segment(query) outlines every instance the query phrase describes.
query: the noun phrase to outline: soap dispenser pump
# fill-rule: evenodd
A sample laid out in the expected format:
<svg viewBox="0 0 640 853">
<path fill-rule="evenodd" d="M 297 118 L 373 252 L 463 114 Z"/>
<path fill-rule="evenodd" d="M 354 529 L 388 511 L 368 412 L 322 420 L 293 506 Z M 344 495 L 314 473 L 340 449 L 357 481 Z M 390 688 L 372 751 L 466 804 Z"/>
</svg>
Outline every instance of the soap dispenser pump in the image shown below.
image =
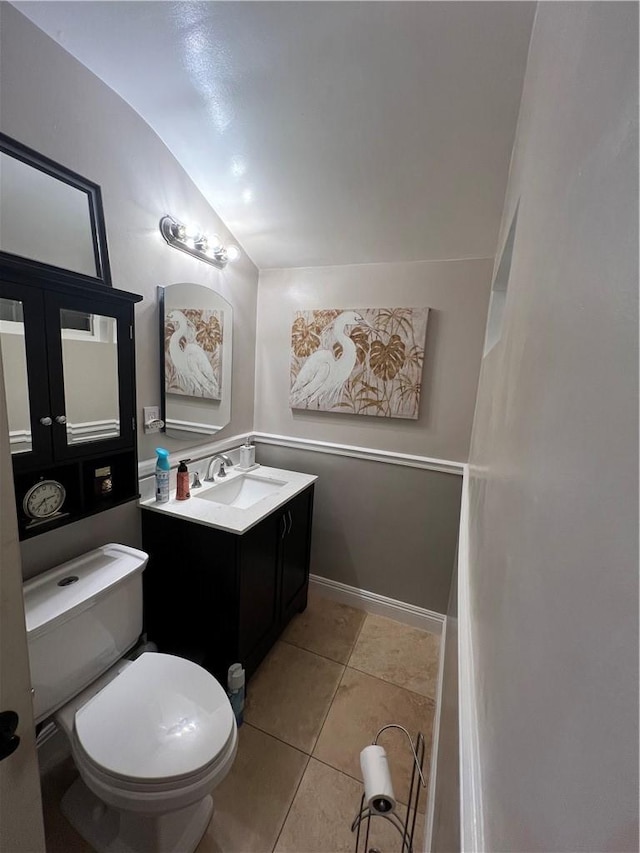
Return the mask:
<svg viewBox="0 0 640 853">
<path fill-rule="evenodd" d="M 240 468 L 247 470 L 255 466 L 255 446 L 251 445 L 249 436 L 247 438 L 245 444 L 240 447 Z"/>
<path fill-rule="evenodd" d="M 189 475 L 187 464 L 191 459 L 180 460 L 177 473 L 177 477 L 176 500 L 185 500 L 190 498 Z"/>
</svg>

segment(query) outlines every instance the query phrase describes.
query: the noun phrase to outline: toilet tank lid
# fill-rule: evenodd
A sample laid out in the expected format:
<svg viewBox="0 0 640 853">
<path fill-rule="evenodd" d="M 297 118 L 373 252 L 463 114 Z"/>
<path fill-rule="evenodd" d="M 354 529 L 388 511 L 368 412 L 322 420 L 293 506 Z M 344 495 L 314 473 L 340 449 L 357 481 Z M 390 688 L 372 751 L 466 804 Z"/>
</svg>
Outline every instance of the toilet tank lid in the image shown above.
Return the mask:
<svg viewBox="0 0 640 853">
<path fill-rule="evenodd" d="M 148 561 L 148 556 L 145 552 L 126 545 L 110 543 L 49 570 L 26 582 L 23 586 L 27 635 L 29 641 L 48 631 L 57 624 L 67 620 L 79 612 L 88 608 L 107 591 L 132 575 L 143 571 Z"/>
</svg>

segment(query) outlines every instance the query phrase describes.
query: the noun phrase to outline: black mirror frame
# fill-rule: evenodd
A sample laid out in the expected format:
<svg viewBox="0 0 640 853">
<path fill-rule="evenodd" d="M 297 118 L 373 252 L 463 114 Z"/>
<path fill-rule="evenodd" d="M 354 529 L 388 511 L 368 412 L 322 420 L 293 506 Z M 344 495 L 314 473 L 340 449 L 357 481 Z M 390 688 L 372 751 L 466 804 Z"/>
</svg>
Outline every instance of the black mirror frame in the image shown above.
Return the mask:
<svg viewBox="0 0 640 853">
<path fill-rule="evenodd" d="M 6 252 L 0 250 L 0 262 L 7 267 L 23 270 L 31 269 L 35 273 L 44 274 L 52 280 L 75 281 L 91 286 L 112 287 L 107 245 L 105 224 L 100 186 L 79 175 L 0 132 L 0 151 L 21 161 L 87 194 L 89 203 L 90 220 L 96 271 L 96 276 L 90 276 Z"/>
</svg>

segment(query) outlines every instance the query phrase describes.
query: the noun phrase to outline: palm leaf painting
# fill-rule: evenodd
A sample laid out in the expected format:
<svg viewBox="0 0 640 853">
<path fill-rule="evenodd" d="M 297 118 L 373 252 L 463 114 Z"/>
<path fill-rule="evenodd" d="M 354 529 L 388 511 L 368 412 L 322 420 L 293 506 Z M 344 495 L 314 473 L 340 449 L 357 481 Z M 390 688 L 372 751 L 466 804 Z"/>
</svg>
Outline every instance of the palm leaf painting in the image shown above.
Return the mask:
<svg viewBox="0 0 640 853">
<path fill-rule="evenodd" d="M 164 327 L 165 377 L 165 391 L 169 393 L 217 400 L 221 398 L 223 326 L 222 312 L 214 309 L 176 308 L 167 312 Z"/>
<path fill-rule="evenodd" d="M 297 311 L 293 319 L 291 337 L 290 385 L 290 408 L 412 419 L 418 418 L 428 312 L 429 308 L 331 309 Z"/>
</svg>

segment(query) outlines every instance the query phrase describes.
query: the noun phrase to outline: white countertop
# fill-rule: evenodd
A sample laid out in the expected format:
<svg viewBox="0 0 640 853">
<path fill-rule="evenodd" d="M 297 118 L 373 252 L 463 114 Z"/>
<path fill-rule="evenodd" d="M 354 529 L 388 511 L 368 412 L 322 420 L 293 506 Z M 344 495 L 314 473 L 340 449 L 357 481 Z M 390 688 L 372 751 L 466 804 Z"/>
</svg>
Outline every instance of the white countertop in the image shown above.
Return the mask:
<svg viewBox="0 0 640 853">
<path fill-rule="evenodd" d="M 227 476 L 222 480 L 216 476 L 216 484 L 227 483 L 248 473 L 260 478 L 286 481 L 275 493 L 265 496 L 247 508 L 232 507 L 199 498 L 197 494 L 207 492 L 214 484 L 203 481 L 201 489 L 191 489 L 191 499 L 176 501 L 175 490 L 171 492 L 169 502 L 158 504 L 154 498 L 138 501 L 142 509 L 165 514 L 235 534 L 242 534 L 254 526 L 317 480 L 317 476 L 264 466 L 258 466 L 249 472 L 240 471 L 236 468 L 227 469 Z"/>
</svg>

